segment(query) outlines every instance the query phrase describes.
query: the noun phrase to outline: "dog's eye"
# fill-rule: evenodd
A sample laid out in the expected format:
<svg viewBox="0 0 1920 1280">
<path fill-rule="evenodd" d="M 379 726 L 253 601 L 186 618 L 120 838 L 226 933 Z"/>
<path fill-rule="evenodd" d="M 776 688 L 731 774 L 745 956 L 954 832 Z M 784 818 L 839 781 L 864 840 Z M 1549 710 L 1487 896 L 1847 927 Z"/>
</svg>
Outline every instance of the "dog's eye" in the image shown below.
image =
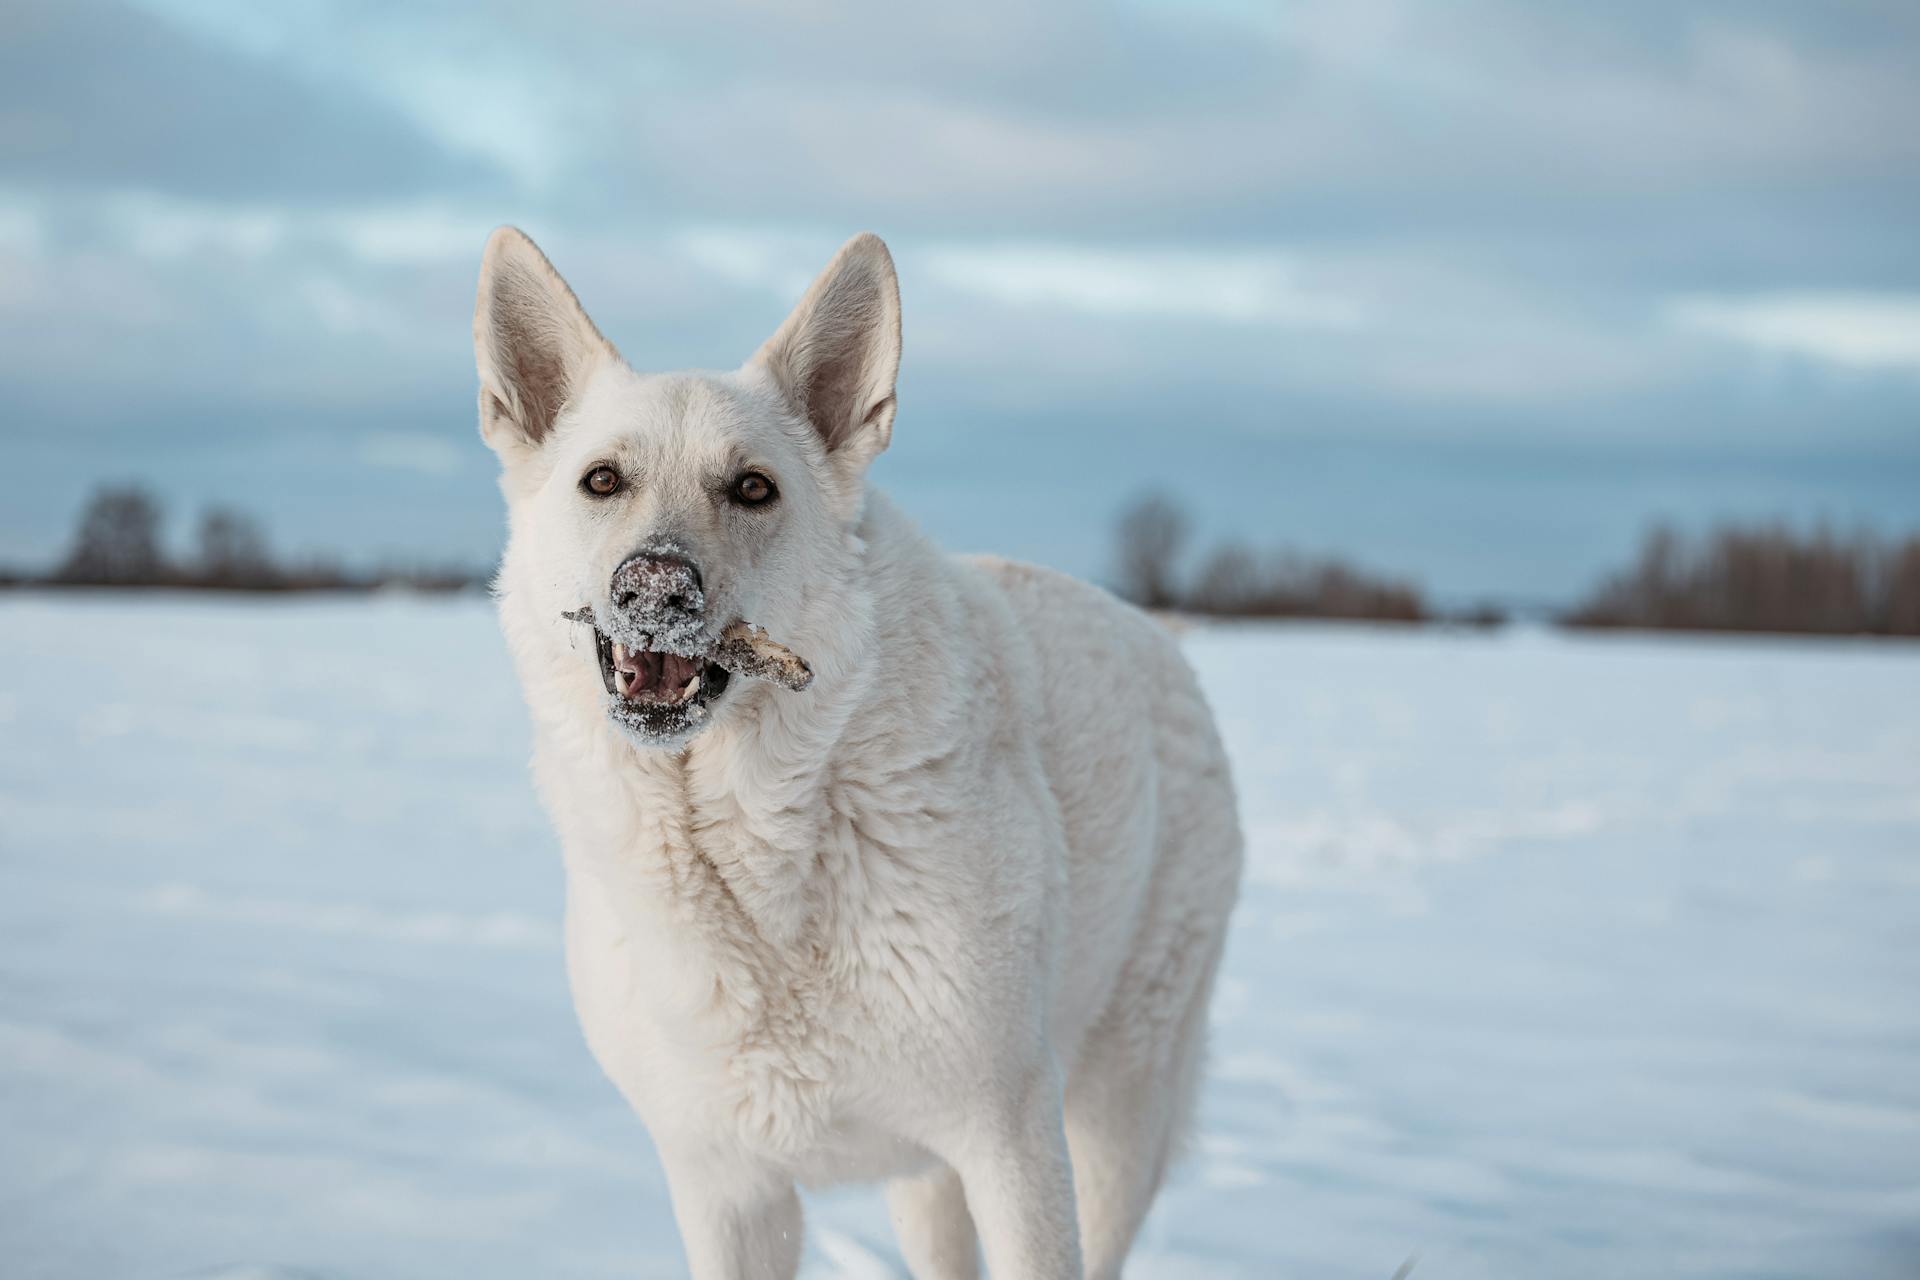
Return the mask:
<svg viewBox="0 0 1920 1280">
<path fill-rule="evenodd" d="M 582 478 L 581 487 L 590 494 L 599 497 L 609 496 L 620 488 L 621 478 L 619 474 L 613 467 L 604 464 L 595 467 Z"/>
<path fill-rule="evenodd" d="M 772 481 L 762 473 L 749 472 L 736 479 L 730 494 L 736 503 L 747 506 L 761 506 L 772 500 L 778 494 Z"/>
</svg>

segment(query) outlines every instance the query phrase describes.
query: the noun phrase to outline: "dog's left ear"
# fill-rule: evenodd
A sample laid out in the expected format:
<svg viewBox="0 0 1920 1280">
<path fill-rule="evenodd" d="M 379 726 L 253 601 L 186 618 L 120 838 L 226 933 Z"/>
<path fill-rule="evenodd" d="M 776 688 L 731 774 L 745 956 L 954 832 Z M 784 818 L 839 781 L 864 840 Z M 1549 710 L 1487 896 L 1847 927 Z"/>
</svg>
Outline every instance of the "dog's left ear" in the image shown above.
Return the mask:
<svg viewBox="0 0 1920 1280">
<path fill-rule="evenodd" d="M 896 276 L 890 253 L 878 237 L 866 232 L 847 241 L 786 320 L 749 363 L 766 369 L 791 405 L 811 424 L 835 460 L 855 474 L 888 446 L 895 409 L 895 388 L 900 356 L 900 308 Z"/>
<path fill-rule="evenodd" d="M 560 411 L 599 362 L 620 359 L 617 352 L 592 323 L 570 288 L 531 239 L 514 227 L 501 227 L 490 236 L 483 259 L 474 320 L 476 362 L 480 380 L 480 425 L 483 438 L 507 464 L 534 455 L 551 435 Z"/>
</svg>

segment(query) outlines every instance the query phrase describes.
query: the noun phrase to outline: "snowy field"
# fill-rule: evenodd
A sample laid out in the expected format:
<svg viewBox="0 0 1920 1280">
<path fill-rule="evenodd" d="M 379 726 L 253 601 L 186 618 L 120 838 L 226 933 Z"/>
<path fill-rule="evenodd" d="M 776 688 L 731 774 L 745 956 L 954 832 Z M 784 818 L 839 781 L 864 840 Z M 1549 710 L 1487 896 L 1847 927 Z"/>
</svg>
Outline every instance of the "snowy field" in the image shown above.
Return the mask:
<svg viewBox="0 0 1920 1280">
<path fill-rule="evenodd" d="M 1133 1277 L 1389 1277 L 1413 1258 L 1412 1277 L 1913 1277 L 1920 1274 L 1920 646 L 1299 629 L 1194 632 L 1187 643 L 1221 715 L 1238 772 L 1252 859 L 1216 1015 L 1214 1063 L 1196 1146 L 1145 1229 Z M 19 1280 L 678 1276 L 666 1191 L 642 1130 L 597 1073 L 574 1026 L 558 952 L 559 860 L 527 782 L 524 715 L 487 607 L 481 600 L 336 602 L 0 596 L 0 1275 Z M 901 1275 L 877 1192 L 811 1196 L 808 1277 Z"/>
</svg>

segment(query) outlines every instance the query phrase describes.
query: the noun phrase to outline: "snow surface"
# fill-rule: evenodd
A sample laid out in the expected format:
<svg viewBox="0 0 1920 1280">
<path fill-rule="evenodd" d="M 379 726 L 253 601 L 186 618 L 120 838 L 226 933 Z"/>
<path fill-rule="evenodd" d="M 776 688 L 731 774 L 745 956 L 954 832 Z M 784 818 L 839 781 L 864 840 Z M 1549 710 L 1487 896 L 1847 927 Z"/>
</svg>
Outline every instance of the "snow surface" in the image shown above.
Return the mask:
<svg viewBox="0 0 1920 1280">
<path fill-rule="evenodd" d="M 1920 647 L 1754 640 L 1662 640 L 1297 628 L 1193 632 L 1186 643 L 1218 707 L 1238 769 L 1251 863 L 1216 1015 L 1214 1064 L 1195 1148 L 1145 1229 L 1133 1277 L 1392 1277 L 1539 1277 L 1704 1276 L 1911 1277 L 1920 1273 Z M 343 602 L 0 597 L 0 1248 L 6 1277 L 575 1277 L 680 1275 L 666 1192 L 643 1130 L 597 1073 L 574 1026 L 558 952 L 559 860 L 527 783 L 525 718 L 488 608 L 482 600 Z M 809 1277 L 901 1275 L 877 1192 L 809 1196 Z"/>
</svg>

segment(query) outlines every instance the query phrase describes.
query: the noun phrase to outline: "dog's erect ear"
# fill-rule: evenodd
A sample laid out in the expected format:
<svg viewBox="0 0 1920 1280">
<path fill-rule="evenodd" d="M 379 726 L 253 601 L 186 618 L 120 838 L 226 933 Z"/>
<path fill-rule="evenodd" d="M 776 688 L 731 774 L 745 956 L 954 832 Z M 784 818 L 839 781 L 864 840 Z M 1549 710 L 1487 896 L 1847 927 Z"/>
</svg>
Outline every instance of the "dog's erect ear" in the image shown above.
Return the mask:
<svg viewBox="0 0 1920 1280">
<path fill-rule="evenodd" d="M 897 282 L 891 256 L 880 238 L 866 232 L 849 240 L 811 286 L 789 317 L 750 362 L 765 367 L 792 405 L 811 423 L 831 454 L 860 467 L 888 446 L 895 409 L 895 387 L 900 355 L 900 311 Z"/>
<path fill-rule="evenodd" d="M 619 358 L 617 352 L 598 332 L 573 293 L 536 245 L 519 229 L 503 226 L 491 234 L 483 257 L 474 322 L 476 360 L 480 382 L 480 424 L 483 438 L 506 462 L 525 455 L 545 442 L 563 405 L 600 360 Z"/>
</svg>

